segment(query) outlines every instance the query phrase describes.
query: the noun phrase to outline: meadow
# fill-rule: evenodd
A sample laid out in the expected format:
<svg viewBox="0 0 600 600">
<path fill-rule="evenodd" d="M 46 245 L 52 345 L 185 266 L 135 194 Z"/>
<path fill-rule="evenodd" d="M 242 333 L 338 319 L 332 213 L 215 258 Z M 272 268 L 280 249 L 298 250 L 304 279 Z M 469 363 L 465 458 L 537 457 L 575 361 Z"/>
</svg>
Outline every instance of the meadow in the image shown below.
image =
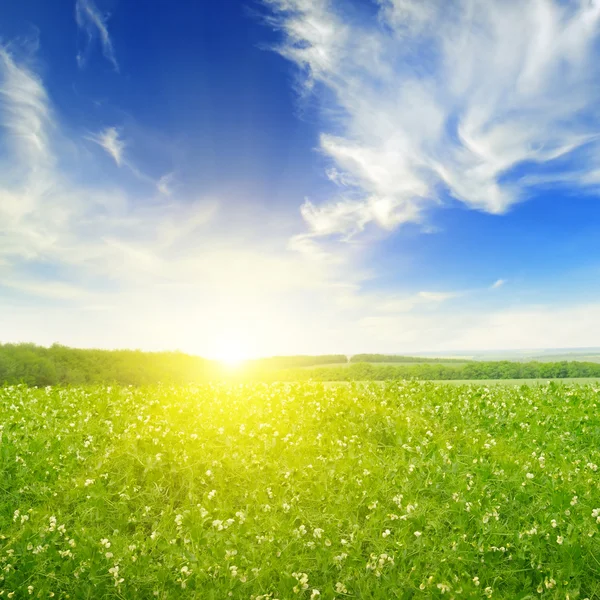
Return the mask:
<svg viewBox="0 0 600 600">
<path fill-rule="evenodd" d="M 21 385 L 0 387 L 0 598 L 115 598 L 291 600 L 429 598 L 555 598 L 575 600 L 600 598 L 600 434 L 600 385 L 551 384 L 532 386 L 454 385 L 392 381 L 325 386 L 321 383 L 230 383 L 182 386 L 37 388 Z"/>
</svg>

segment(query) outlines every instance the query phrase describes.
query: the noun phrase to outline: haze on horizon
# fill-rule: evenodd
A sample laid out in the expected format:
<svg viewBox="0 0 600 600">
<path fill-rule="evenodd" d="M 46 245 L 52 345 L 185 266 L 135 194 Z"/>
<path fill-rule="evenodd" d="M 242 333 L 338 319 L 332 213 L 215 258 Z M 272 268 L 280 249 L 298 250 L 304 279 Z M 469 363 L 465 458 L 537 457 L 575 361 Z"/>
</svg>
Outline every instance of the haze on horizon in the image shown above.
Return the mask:
<svg viewBox="0 0 600 600">
<path fill-rule="evenodd" d="M 315 354 L 400 353 L 595 347 L 600 339 L 600 89 L 600 0 L 451 0 L 443 5 L 412 0 L 229 0 L 222 2 L 155 2 L 151 13 L 120 0 L 24 1 L 0 6 L 0 341 L 106 348 L 176 349 L 207 357 Z"/>
</svg>

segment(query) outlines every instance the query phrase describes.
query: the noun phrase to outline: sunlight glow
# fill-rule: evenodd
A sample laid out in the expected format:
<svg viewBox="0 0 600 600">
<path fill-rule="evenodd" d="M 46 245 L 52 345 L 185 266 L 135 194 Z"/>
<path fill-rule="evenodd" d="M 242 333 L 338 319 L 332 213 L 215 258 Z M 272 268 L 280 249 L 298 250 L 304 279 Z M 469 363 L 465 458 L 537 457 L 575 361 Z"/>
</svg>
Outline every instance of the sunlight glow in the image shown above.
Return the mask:
<svg viewBox="0 0 600 600">
<path fill-rule="evenodd" d="M 228 368 L 238 368 L 242 366 L 245 361 L 249 358 L 248 347 L 238 339 L 226 337 L 220 340 L 215 354 L 215 358 Z"/>
</svg>

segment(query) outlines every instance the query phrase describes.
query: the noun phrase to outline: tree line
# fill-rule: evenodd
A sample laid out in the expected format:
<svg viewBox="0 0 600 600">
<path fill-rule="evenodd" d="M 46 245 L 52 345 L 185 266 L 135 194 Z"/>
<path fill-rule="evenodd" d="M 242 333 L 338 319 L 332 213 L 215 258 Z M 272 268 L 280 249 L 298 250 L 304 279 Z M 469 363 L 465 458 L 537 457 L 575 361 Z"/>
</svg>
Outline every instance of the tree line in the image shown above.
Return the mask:
<svg viewBox="0 0 600 600">
<path fill-rule="evenodd" d="M 0 385 L 24 383 L 33 386 L 62 385 L 80 385 L 104 383 L 112 383 L 124 385 L 143 385 L 161 382 L 168 383 L 191 383 L 230 377 L 231 373 L 218 362 L 178 352 L 144 352 L 137 350 L 104 350 L 71 348 L 56 344 L 48 348 L 26 343 L 22 344 L 0 344 Z M 239 374 L 248 377 L 260 377 L 260 374 L 286 369 L 299 369 L 318 365 L 347 362 L 346 355 L 323 355 L 319 356 L 283 356 L 249 361 Z"/>
<path fill-rule="evenodd" d="M 347 355 L 335 354 L 333 355 L 327 355 L 309 356 L 305 355 L 289 356 L 280 356 L 258 359 L 249 361 L 247 366 L 251 369 L 255 367 L 259 369 L 281 369 L 298 368 L 322 365 L 330 365 L 342 363 L 347 363 Z"/>
<path fill-rule="evenodd" d="M 32 386 L 63 385 L 79 385 L 105 383 L 113 383 L 125 385 L 139 385 L 155 383 L 161 381 L 172 383 L 189 383 L 205 379 L 213 369 L 211 361 L 177 352 L 144 352 L 132 350 L 111 350 L 77 349 L 56 345 L 47 348 L 29 344 L 0 344 L 0 384 L 10 384 L 25 383 Z"/>
<path fill-rule="evenodd" d="M 469 362 L 468 359 L 458 358 L 449 358 L 437 357 L 433 358 L 398 355 L 376 354 L 358 354 L 351 356 L 350 363 L 462 363 Z"/>
<path fill-rule="evenodd" d="M 29 344 L 0 344 L 0 385 L 24 383 L 32 386 L 100 384 L 143 385 L 157 383 L 185 384 L 227 379 L 263 381 L 345 381 L 406 379 L 431 380 L 538 379 L 600 377 L 600 363 L 567 361 L 551 362 L 472 361 L 460 364 L 443 364 L 435 362 L 404 364 L 357 363 L 325 367 L 321 365 L 345 362 L 347 357 L 341 355 L 276 357 L 251 361 L 239 370 L 229 371 L 216 362 L 178 352 L 146 352 L 131 350 L 93 350 L 75 349 L 57 345 L 47 348 Z"/>
<path fill-rule="evenodd" d="M 563 361 L 559 362 L 533 362 L 523 363 L 507 361 L 474 361 L 460 365 L 434 364 L 428 363 L 401 365 L 387 365 L 364 363 L 357 363 L 344 368 L 335 367 L 280 371 L 275 375 L 282 381 L 312 380 L 321 381 L 345 381 L 410 379 L 423 380 L 476 380 L 499 379 L 543 379 L 600 377 L 600 363 Z"/>
</svg>

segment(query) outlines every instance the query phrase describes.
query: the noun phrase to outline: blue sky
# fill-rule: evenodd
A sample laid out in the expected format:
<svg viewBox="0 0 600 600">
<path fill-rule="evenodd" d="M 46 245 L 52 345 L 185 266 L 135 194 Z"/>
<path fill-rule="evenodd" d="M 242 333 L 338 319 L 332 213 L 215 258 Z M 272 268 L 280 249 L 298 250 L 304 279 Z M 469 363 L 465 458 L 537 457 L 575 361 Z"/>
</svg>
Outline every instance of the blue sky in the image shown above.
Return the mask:
<svg viewBox="0 0 600 600">
<path fill-rule="evenodd" d="M 58 342 L 75 346 L 179 349 L 209 356 L 342 352 L 401 352 L 597 346 L 600 338 L 600 89 L 600 0 L 451 1 L 442 5 L 411 0 L 229 0 L 205 2 L 155 0 L 143 6 L 118 0 L 25 0 L 0 6 L 0 341 Z"/>
</svg>

